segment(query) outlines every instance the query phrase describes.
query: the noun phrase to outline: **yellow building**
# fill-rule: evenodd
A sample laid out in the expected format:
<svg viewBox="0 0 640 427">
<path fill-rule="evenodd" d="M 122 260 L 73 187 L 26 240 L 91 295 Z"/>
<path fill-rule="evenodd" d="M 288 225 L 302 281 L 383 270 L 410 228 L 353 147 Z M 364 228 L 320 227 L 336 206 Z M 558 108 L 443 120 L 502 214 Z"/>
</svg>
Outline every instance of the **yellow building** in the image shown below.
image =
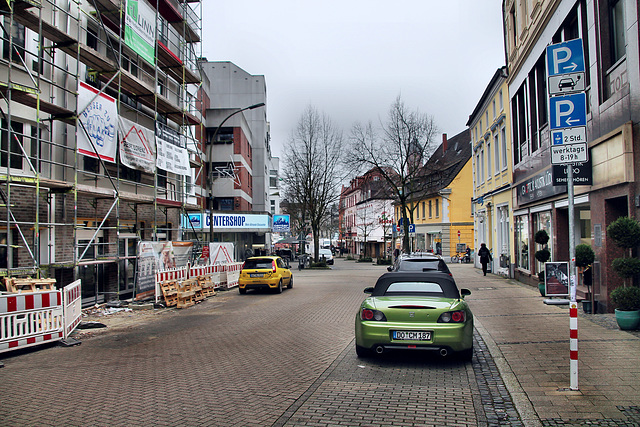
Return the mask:
<svg viewBox="0 0 640 427">
<path fill-rule="evenodd" d="M 479 247 L 481 243 L 486 243 L 487 247 L 492 250 L 493 260 L 492 271 L 510 277 L 511 265 L 514 261 L 512 198 L 512 166 L 509 107 L 509 99 L 506 67 L 501 67 L 495 73 L 473 112 L 470 116 L 467 124 L 470 128 L 473 148 L 473 199 L 475 236 L 474 241 L 475 247 Z M 477 256 L 474 262 L 479 266 Z"/>
<path fill-rule="evenodd" d="M 473 247 L 473 220 L 471 208 L 472 190 L 471 141 L 469 130 L 467 129 L 450 139 L 444 133 L 442 143 L 423 167 L 423 173 L 418 183 L 422 189 L 412 205 L 415 230 L 411 240 L 411 248 L 415 251 L 432 251 L 448 258 L 456 253 L 456 244 Z M 399 207 L 396 207 L 396 217 L 401 218 Z"/>
</svg>

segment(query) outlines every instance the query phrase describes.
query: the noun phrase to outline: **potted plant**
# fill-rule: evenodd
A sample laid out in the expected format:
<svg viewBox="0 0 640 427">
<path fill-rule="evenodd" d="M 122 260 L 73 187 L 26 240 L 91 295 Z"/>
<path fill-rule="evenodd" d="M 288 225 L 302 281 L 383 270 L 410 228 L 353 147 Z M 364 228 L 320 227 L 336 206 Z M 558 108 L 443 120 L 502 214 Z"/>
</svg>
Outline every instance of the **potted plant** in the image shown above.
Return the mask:
<svg viewBox="0 0 640 427">
<path fill-rule="evenodd" d="M 589 301 L 583 301 L 583 310 L 587 313 L 595 313 L 595 304 L 592 292 L 590 287 L 592 283 L 592 279 L 591 266 L 595 259 L 595 254 L 592 248 L 586 244 L 581 244 L 575 247 L 575 262 L 576 266 L 583 269 L 583 284 L 587 286 L 589 297 Z"/>
<path fill-rule="evenodd" d="M 640 288 L 633 286 L 622 286 L 613 290 L 610 295 L 611 302 L 616 305 L 615 313 L 618 326 L 623 330 L 635 330 L 640 324 Z"/>
<path fill-rule="evenodd" d="M 543 246 L 542 249 L 538 250 L 534 255 L 537 260 L 543 264 L 543 269 L 538 273 L 538 277 L 539 281 L 538 286 L 541 296 L 545 296 L 545 277 L 544 265 L 550 258 L 550 252 L 547 247 L 547 244 L 549 240 L 549 236 L 546 230 L 540 230 L 535 233 L 534 238 L 536 243 Z"/>
<path fill-rule="evenodd" d="M 633 218 L 629 217 L 620 217 L 611 223 L 607 228 L 607 234 L 616 244 L 619 247 L 626 249 L 625 257 L 613 259 L 612 268 L 618 275 L 624 279 L 624 283 L 623 287 L 616 288 L 610 295 L 611 300 L 618 308 L 615 309 L 616 319 L 621 329 L 635 329 L 640 321 L 640 295 L 639 288 L 631 286 L 627 287 L 627 279 L 632 278 L 640 272 L 640 259 L 632 257 L 633 251 L 640 243 L 640 222 Z"/>
</svg>

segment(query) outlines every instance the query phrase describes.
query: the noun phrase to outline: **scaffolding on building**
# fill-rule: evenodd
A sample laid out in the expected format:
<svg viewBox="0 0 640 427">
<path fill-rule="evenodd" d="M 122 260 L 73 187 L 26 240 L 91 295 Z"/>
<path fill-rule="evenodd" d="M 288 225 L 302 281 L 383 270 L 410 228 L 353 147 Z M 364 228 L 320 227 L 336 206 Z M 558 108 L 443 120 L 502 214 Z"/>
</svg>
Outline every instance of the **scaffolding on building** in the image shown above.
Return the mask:
<svg viewBox="0 0 640 427">
<path fill-rule="evenodd" d="M 2 55 L 0 59 L 0 276 L 56 277 L 59 287 L 78 278 L 83 278 L 83 302 L 87 305 L 134 295 L 137 242 L 180 240 L 182 217 L 193 211 L 203 212 L 204 205 L 200 189 L 203 184 L 202 130 L 204 113 L 196 101 L 202 80 L 197 61 L 200 55 L 202 0 L 0 0 Z M 89 124 L 81 119 L 84 112 L 99 97 L 114 100 L 118 117 L 150 130 L 157 140 L 160 133 L 188 151 L 188 170 L 185 174 L 156 167 L 154 160 L 152 173 L 125 166 L 119 154 L 107 161 L 98 151 L 98 142 Z M 155 40 L 149 51 L 132 47 L 130 19 L 136 13 L 143 17 L 144 7 L 155 14 Z M 92 150 L 79 151 L 79 139 L 89 142 Z M 80 95 L 81 89 L 92 93 L 92 99 L 87 104 Z M 118 151 L 122 141 L 112 124 Z"/>
</svg>

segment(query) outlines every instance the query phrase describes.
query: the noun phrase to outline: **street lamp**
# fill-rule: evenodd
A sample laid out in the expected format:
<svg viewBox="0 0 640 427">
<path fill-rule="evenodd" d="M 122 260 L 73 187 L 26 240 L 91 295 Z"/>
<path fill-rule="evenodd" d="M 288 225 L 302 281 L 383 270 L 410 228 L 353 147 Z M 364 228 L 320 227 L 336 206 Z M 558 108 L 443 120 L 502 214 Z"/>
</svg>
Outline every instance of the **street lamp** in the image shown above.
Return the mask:
<svg viewBox="0 0 640 427">
<path fill-rule="evenodd" d="M 248 110 L 252 110 L 261 107 L 265 106 L 265 103 L 258 103 L 253 105 L 237 110 L 225 117 L 223 121 L 219 124 L 215 131 L 211 139 L 209 154 L 209 168 L 210 212 L 209 216 L 210 222 L 210 229 L 209 242 L 213 241 L 213 173 L 212 161 L 213 147 L 214 142 L 217 135 L 219 131 L 227 120 L 233 116 L 244 111 Z"/>
</svg>

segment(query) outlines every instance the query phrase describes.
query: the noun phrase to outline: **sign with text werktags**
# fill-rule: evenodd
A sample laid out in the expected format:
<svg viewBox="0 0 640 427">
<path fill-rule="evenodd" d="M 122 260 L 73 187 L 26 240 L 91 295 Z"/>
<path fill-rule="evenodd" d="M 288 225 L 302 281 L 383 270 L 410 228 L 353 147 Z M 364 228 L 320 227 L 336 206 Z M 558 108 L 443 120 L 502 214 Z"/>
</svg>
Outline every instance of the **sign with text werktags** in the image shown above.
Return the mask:
<svg viewBox="0 0 640 427">
<path fill-rule="evenodd" d="M 125 35 L 124 40 L 126 44 L 148 62 L 155 66 L 156 24 L 156 15 L 152 7 L 144 0 L 126 0 L 126 8 Z"/>
<path fill-rule="evenodd" d="M 156 168 L 155 147 L 155 136 L 153 131 L 139 124 L 121 117 L 119 118 L 120 140 L 120 148 L 119 152 L 121 162 L 124 166 L 153 174 Z"/>
<path fill-rule="evenodd" d="M 118 123 L 118 117 L 115 99 L 80 81 L 78 89 L 78 103 L 80 114 L 78 119 L 82 124 L 77 130 L 77 149 L 80 154 L 114 163 L 117 151 L 116 134 Z"/>
</svg>

